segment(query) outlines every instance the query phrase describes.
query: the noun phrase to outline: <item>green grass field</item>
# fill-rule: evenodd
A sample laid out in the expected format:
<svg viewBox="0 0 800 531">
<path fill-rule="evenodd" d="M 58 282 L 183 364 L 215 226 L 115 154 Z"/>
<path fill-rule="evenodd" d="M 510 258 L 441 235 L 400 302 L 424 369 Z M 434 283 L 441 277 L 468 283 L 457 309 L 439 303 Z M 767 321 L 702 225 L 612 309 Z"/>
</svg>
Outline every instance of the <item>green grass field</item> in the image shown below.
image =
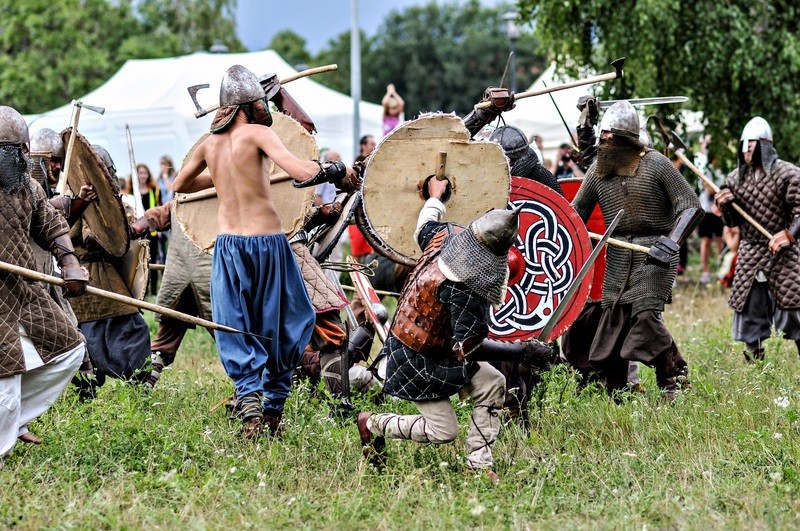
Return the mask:
<svg viewBox="0 0 800 531">
<path fill-rule="evenodd" d="M 343 425 L 328 418 L 328 408 L 318 391 L 302 385 L 294 391 L 286 410 L 287 432 L 282 440 L 246 443 L 238 438 L 239 424 L 228 421 L 224 407 L 212 413 L 208 410 L 232 391 L 206 332 L 191 332 L 176 362 L 151 394 L 116 381 L 106 385 L 92 403 L 80 403 L 67 395 L 31 429 L 46 441 L 41 447 L 18 445 L 0 467 L 0 528 L 322 528 L 329 529 L 546 528 L 794 528 L 800 523 L 798 354 L 793 343 L 770 339 L 765 362 L 746 367 L 737 344 L 730 339 L 731 314 L 723 292 L 683 278 L 665 318 L 691 368 L 692 389 L 669 406 L 660 401 L 651 369 L 642 369 L 647 392 L 616 405 L 597 387 L 578 392 L 572 374 L 562 366 L 547 375 L 531 413 L 534 428 L 528 437 L 513 426 L 502 433 L 495 450 L 500 486 L 464 472 L 463 435 L 453 445 L 425 446 L 403 441 L 389 441 L 389 466 L 379 475 L 363 461 L 354 424 Z M 413 404 L 388 402 L 383 408 L 414 412 Z M 466 426 L 470 405 L 458 403 L 457 408 Z"/>
</svg>

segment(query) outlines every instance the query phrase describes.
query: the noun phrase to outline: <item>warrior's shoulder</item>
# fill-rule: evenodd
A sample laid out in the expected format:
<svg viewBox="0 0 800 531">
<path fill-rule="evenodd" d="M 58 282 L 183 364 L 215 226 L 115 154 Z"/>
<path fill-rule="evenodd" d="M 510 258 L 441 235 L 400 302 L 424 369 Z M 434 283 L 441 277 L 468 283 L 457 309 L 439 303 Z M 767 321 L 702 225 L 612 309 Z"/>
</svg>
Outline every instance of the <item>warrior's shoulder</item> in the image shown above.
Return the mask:
<svg viewBox="0 0 800 531">
<path fill-rule="evenodd" d="M 777 159 L 773 166 L 773 173 L 784 176 L 786 178 L 796 179 L 800 179 L 800 167 L 799 167 L 792 163 L 781 159 Z"/>
</svg>

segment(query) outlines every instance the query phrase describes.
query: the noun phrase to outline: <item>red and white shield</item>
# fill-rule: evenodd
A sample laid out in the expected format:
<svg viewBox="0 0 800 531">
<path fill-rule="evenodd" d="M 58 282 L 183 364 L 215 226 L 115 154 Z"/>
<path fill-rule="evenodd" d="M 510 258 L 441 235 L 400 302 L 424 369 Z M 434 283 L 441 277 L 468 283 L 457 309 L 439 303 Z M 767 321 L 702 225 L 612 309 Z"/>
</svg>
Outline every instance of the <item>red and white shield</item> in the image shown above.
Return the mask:
<svg viewBox="0 0 800 531">
<path fill-rule="evenodd" d="M 513 207 L 522 206 L 519 222 L 519 233 L 515 246 L 511 248 L 509 259 L 510 273 L 509 284 L 504 303 L 497 309 L 493 309 L 490 316 L 490 337 L 504 341 L 525 340 L 537 337 L 571 285 L 592 251 L 591 243 L 585 226 L 580 217 L 564 198 L 548 187 L 526 178 L 512 177 L 509 206 Z M 591 274 L 586 278 L 546 340 L 551 341 L 558 337 L 576 320 L 587 300 L 591 286 Z"/>
</svg>

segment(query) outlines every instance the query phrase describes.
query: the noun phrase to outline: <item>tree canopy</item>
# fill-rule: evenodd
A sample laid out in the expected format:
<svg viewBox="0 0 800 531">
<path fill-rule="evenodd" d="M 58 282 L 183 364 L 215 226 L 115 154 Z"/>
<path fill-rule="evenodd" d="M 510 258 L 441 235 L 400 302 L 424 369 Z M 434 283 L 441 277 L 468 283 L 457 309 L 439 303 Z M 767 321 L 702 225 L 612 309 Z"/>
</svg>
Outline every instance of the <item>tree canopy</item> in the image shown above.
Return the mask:
<svg viewBox="0 0 800 531">
<path fill-rule="evenodd" d="M 130 0 L 63 0 L 56 2 L 49 0 L 0 0 L 0 101 L 25 113 L 40 112 L 63 104 L 99 86 L 128 59 L 165 57 L 207 49 L 216 42 L 226 45 L 232 51 L 244 51 L 236 35 L 232 9 L 236 0 L 141 0 L 134 3 Z"/>
<path fill-rule="evenodd" d="M 487 8 L 475 0 L 462 5 L 431 3 L 390 12 L 372 38 L 362 34 L 362 99 L 378 102 L 384 95 L 387 84 L 393 83 L 406 103 L 404 115 L 408 118 L 425 111 L 454 111 L 461 115 L 466 114 L 481 96 L 486 86 L 500 84 L 509 54 L 509 41 L 504 29 L 503 14 L 509 7 Z M 339 72 L 320 76 L 318 81 L 340 91 L 350 93 L 350 32 L 344 32 L 332 40 L 314 59 L 315 65 L 338 62 Z M 519 87 L 528 87 L 543 69 L 544 59 L 533 36 L 529 33 L 522 35 L 516 43 L 517 78 Z"/>
<path fill-rule="evenodd" d="M 730 166 L 735 163 L 734 149 L 744 124 L 755 115 L 761 115 L 771 124 L 777 150 L 783 159 L 800 160 L 800 95 L 797 89 L 800 76 L 800 36 L 798 32 L 800 5 L 792 1 L 746 0 L 713 1 L 645 0 L 623 3 L 613 0 L 563 0 L 556 2 L 517 0 L 522 20 L 535 21 L 536 32 L 545 48 L 552 53 L 562 71 L 576 76 L 579 67 L 589 66 L 599 72 L 609 71 L 609 62 L 620 56 L 627 56 L 624 79 L 601 87 L 603 97 L 625 98 L 664 95 L 687 95 L 690 99 L 685 108 L 703 112 L 707 133 L 712 135 L 711 153 Z M 676 118 L 674 105 L 658 109 Z"/>
</svg>

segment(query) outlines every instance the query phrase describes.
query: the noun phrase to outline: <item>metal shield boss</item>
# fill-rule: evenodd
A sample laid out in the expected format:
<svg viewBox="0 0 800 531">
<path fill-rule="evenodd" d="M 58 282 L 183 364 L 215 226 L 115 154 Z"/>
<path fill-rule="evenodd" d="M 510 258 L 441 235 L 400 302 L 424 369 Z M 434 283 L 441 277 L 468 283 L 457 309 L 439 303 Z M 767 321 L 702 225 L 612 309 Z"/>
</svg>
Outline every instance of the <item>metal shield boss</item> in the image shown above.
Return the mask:
<svg viewBox="0 0 800 531">
<path fill-rule="evenodd" d="M 176 216 L 181 228 L 192 243 L 208 254 L 212 252 L 218 232 L 217 215 L 219 204 L 215 187 L 190 194 L 176 194 Z M 282 225 L 283 232 L 290 237 L 300 230 L 309 218 L 313 207 L 314 187 L 296 188 L 292 186 L 292 177 L 284 170 L 270 160 L 270 194 Z M 315 140 L 297 121 L 283 114 L 274 113 L 272 129 L 291 153 L 301 160 L 319 159 L 319 151 Z M 210 133 L 205 133 L 190 149 L 183 160 L 183 166 L 187 163 L 196 147 L 205 140 Z"/>
<path fill-rule="evenodd" d="M 529 179 L 512 177 L 509 207 L 522 206 L 519 221 L 519 232 L 516 243 L 510 250 L 510 278 L 504 304 L 491 310 L 489 325 L 491 338 L 506 341 L 525 340 L 537 337 L 593 250 L 586 228 L 580 217 L 566 200 L 550 188 Z M 584 306 L 590 290 L 590 282 L 585 280 L 547 339 L 552 340 L 558 337 L 576 320 Z"/>
<path fill-rule="evenodd" d="M 74 196 L 78 196 L 82 186 L 88 184 L 93 186 L 98 198 L 87 207 L 83 214 L 83 219 L 90 229 L 99 245 L 110 255 L 117 258 L 123 257 L 129 248 L 128 222 L 117 182 L 117 178 L 111 174 L 85 137 L 78 133 L 75 139 L 69 172 L 66 176 L 67 185 Z M 61 133 L 64 145 L 68 145 L 73 128 L 67 128 Z"/>
<path fill-rule="evenodd" d="M 413 266 L 422 253 L 413 236 L 419 212 L 425 200 L 419 191 L 428 177 L 435 174 L 440 154 L 446 153 L 444 173 L 453 187 L 442 221 L 453 222 L 465 225 L 493 208 L 505 208 L 508 201 L 509 181 L 508 163 L 501 147 L 496 142 L 471 142 L 469 133 L 460 118 L 451 114 L 434 113 L 406 122 L 394 130 L 380 142 L 368 160 L 362 187 L 362 210 L 356 214 L 356 221 L 368 241 L 377 252 L 396 262 Z"/>
</svg>

